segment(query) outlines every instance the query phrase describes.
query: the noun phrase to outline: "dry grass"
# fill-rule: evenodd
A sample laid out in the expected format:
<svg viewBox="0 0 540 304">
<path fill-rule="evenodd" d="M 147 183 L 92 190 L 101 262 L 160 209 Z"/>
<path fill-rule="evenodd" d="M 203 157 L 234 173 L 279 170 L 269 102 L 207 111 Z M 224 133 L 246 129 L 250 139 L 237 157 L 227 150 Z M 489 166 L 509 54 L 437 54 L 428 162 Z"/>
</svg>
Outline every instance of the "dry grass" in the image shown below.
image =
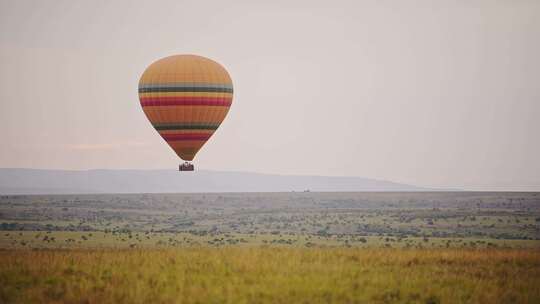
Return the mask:
<svg viewBox="0 0 540 304">
<path fill-rule="evenodd" d="M 91 250 L 0 250 L 0 302 L 5 303 L 196 303 L 540 303 L 540 250 L 466 249 L 432 249 L 428 250 L 380 249 L 239 247 L 207 248 L 202 247 L 181 249 Z"/>
</svg>

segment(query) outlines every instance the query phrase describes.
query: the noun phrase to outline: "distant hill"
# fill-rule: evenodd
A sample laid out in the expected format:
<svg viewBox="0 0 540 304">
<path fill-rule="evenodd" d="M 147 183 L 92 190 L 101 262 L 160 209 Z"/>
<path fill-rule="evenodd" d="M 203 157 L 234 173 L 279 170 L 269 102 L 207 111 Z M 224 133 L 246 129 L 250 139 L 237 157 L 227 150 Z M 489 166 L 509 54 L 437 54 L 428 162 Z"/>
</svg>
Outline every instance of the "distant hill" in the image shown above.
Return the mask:
<svg viewBox="0 0 540 304">
<path fill-rule="evenodd" d="M 98 170 L 78 171 L 0 168 L 0 194 L 72 194 L 95 193 L 160 193 L 183 192 L 265 192 L 316 191 L 341 192 L 350 191 L 413 191 L 430 190 L 409 185 L 380 180 L 357 177 L 303 176 L 289 175 L 277 175 L 242 172 L 200 171 L 190 172 L 180 172 L 173 170 Z"/>
</svg>

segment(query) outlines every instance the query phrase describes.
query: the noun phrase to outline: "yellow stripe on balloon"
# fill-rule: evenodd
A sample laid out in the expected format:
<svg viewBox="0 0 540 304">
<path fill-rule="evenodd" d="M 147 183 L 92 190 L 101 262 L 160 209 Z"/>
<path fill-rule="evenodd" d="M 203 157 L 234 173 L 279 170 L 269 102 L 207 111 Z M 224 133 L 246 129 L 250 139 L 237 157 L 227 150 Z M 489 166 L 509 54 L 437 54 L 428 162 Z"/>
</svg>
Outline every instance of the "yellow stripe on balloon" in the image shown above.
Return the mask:
<svg viewBox="0 0 540 304">
<path fill-rule="evenodd" d="M 219 123 L 223 121 L 229 111 L 229 107 L 199 106 L 169 106 L 167 107 L 149 106 L 142 109 L 152 123 L 165 123 L 188 122 L 196 122 Z"/>
</svg>

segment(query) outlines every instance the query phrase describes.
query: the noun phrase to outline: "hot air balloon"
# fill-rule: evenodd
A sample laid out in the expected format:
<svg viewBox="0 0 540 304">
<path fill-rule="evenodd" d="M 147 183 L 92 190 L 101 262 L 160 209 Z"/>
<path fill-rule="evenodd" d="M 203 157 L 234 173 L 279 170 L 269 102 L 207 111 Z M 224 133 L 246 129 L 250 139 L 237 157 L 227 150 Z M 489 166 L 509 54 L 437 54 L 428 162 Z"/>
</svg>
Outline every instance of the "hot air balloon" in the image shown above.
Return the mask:
<svg viewBox="0 0 540 304">
<path fill-rule="evenodd" d="M 226 116 L 232 103 L 233 95 L 233 88 L 231 79 L 228 73 L 219 63 L 204 57 L 193 55 L 175 55 L 163 58 L 153 63 L 145 70 L 140 79 L 138 88 L 140 103 L 149 121 L 159 134 L 184 162 L 179 167 L 179 171 L 193 171 L 194 167 L 192 162 L 197 153 L 215 132 Z"/>
</svg>

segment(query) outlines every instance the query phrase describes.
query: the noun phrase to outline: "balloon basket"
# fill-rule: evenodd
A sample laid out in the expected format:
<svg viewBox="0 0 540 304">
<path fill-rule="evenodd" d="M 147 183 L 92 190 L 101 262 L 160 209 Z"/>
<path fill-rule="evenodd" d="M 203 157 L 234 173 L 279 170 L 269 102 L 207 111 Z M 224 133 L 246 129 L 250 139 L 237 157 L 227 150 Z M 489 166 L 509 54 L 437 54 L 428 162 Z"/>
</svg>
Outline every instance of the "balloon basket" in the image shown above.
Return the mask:
<svg viewBox="0 0 540 304">
<path fill-rule="evenodd" d="M 194 165 L 192 163 L 186 162 L 184 163 L 179 165 L 179 171 L 194 171 Z"/>
</svg>

